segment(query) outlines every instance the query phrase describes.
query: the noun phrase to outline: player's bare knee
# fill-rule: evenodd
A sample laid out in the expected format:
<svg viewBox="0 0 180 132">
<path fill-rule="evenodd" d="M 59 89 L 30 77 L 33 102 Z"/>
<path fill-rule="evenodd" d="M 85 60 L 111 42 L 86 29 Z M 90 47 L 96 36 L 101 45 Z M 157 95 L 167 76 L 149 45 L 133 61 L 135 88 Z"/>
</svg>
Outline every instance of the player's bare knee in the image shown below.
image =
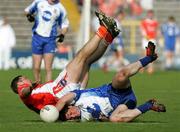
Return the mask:
<svg viewBox="0 0 180 132">
<path fill-rule="evenodd" d="M 116 77 L 117 81 L 121 81 L 119 82 L 125 81 L 128 77 L 128 70 L 127 69 L 123 69 L 121 70 L 117 73 L 115 77 Z"/>
<path fill-rule="evenodd" d="M 124 88 L 126 87 L 129 82 L 128 79 L 129 81 L 128 77 L 129 79 L 128 74 L 126 70 L 122 70 L 116 74 L 112 81 L 112 84 L 114 88 L 116 88 L 120 89 L 121 87 Z"/>
<path fill-rule="evenodd" d="M 40 70 L 40 68 L 38 67 L 33 67 L 33 70 L 39 72 Z"/>
<path fill-rule="evenodd" d="M 49 68 L 44 69 L 46 70 L 46 73 L 51 73 L 53 71 L 51 70 L 53 69 Z"/>
</svg>

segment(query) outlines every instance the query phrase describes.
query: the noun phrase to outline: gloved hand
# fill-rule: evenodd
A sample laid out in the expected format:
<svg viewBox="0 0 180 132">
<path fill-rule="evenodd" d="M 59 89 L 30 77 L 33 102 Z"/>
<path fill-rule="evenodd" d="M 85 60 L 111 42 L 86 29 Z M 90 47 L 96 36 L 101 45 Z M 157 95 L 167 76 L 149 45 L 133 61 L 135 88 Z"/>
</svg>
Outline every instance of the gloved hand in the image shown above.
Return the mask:
<svg viewBox="0 0 180 132">
<path fill-rule="evenodd" d="M 60 34 L 58 37 L 58 42 L 60 42 L 60 43 L 64 41 L 64 36 L 65 38 L 64 34 Z"/>
<path fill-rule="evenodd" d="M 28 21 L 30 22 L 34 22 L 35 20 L 34 16 L 31 14 L 27 14 L 26 16 Z"/>
</svg>

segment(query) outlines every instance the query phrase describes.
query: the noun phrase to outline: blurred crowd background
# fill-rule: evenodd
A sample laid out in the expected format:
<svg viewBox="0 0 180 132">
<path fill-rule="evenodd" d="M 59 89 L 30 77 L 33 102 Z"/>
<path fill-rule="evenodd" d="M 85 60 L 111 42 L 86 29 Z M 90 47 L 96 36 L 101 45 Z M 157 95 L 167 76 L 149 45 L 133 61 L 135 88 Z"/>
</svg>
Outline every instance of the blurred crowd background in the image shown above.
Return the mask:
<svg viewBox="0 0 180 132">
<path fill-rule="evenodd" d="M 91 16 L 90 23 L 91 29 L 90 34 L 93 34 L 96 30 L 98 26 L 98 22 L 94 14 L 94 10 L 100 10 L 106 14 L 116 19 L 119 27 L 122 31 L 121 33 L 113 43 L 114 43 L 109 49 L 106 54 L 99 62 L 94 65 L 94 67 L 100 67 L 106 72 L 112 70 L 118 70 L 121 66 L 126 65 L 131 62 L 144 55 L 144 50 L 142 47 L 143 39 L 155 41 L 159 58 L 158 61 L 147 71 L 150 73 L 154 72 L 156 69 L 167 70 L 176 69 L 180 69 L 180 41 L 179 39 L 180 35 L 179 31 L 180 21 L 180 0 L 112 0 L 91 0 Z M 7 37 L 7 40 L 13 40 L 13 42 L 7 42 L 3 45 L 1 40 L 0 43 L 2 55 L 0 57 L 0 69 L 6 70 L 10 68 L 32 68 L 31 51 L 31 31 L 32 23 L 28 22 L 24 14 L 24 10 L 26 6 L 30 4 L 34 0 L 1 0 L 0 9 L 0 33 L 4 35 L 0 35 L 0 39 L 5 38 L 5 33 L 1 31 L 3 25 L 3 21 L 8 24 L 11 31 L 12 35 Z M 83 7 L 85 0 L 61 0 L 60 2 L 64 5 L 68 13 L 68 17 L 70 22 L 70 28 L 66 36 L 64 43 L 57 51 L 57 57 L 54 61 L 54 68 L 60 69 L 64 67 L 67 63 L 72 58 L 76 51 L 77 45 L 77 35 L 79 31 L 80 25 L 81 14 L 84 12 Z M 165 36 L 166 31 L 164 27 L 169 21 L 173 22 L 177 28 L 175 31 L 174 36 L 176 39 L 175 46 L 172 52 L 167 52 L 167 49 L 165 45 Z M 155 32 L 156 35 L 152 38 L 145 34 L 143 29 L 143 20 L 150 19 L 147 17 L 151 17 L 157 23 Z M 9 48 L 8 52 L 9 56 L 7 60 L 3 60 L 3 56 L 6 48 Z"/>
</svg>

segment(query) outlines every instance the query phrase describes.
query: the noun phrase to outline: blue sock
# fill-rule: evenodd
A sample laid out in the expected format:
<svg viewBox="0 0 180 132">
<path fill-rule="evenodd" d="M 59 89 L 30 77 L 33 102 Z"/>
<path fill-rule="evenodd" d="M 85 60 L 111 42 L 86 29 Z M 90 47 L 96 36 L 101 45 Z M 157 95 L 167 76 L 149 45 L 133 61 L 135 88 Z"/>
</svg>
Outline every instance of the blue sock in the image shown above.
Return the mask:
<svg viewBox="0 0 180 132">
<path fill-rule="evenodd" d="M 153 57 L 147 56 L 139 60 L 141 63 L 143 67 L 144 67 L 153 61 L 152 58 Z"/>
<path fill-rule="evenodd" d="M 153 104 L 151 102 L 147 102 L 137 107 L 137 109 L 141 111 L 143 113 L 147 112 L 148 111 L 149 111 Z"/>
</svg>

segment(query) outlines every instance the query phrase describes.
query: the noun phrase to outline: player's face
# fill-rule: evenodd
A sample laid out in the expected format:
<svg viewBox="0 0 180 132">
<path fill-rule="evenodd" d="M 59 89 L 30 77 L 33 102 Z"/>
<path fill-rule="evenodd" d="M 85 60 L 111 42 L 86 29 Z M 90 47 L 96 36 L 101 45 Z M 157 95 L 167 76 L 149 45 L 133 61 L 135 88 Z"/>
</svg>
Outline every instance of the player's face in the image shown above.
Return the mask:
<svg viewBox="0 0 180 132">
<path fill-rule="evenodd" d="M 28 85 L 32 86 L 32 81 L 26 77 L 24 76 L 20 77 L 20 78 L 18 82 L 18 85 L 26 84 L 30 84 Z"/>
<path fill-rule="evenodd" d="M 68 110 L 65 115 L 65 116 L 67 120 L 71 120 L 78 119 L 80 116 L 80 111 L 78 107 L 74 106 L 70 106 L 69 105 Z"/>
<path fill-rule="evenodd" d="M 154 15 L 153 12 L 148 12 L 147 16 L 148 16 L 149 19 L 153 19 Z"/>
</svg>

